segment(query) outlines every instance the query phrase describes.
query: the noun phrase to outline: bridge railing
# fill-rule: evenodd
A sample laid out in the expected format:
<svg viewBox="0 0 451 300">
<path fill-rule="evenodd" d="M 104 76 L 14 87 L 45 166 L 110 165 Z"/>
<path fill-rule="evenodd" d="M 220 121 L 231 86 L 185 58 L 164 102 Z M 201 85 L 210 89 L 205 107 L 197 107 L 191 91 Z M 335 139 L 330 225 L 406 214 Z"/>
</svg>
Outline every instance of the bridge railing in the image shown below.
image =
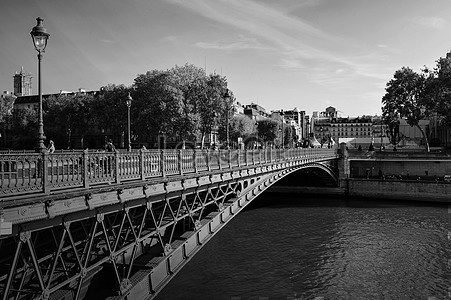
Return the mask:
<svg viewBox="0 0 451 300">
<path fill-rule="evenodd" d="M 307 149 L 297 148 L 295 149 L 266 149 L 244 150 L 139 150 L 128 152 L 92 152 L 88 151 L 47 153 L 34 153 L 22 152 L 8 153 L 0 155 L 0 180 L 1 190 L 0 197 L 6 197 L 24 194 L 39 193 L 49 194 L 61 190 L 79 188 L 88 188 L 92 186 L 107 184 L 117 184 L 125 181 L 144 180 L 151 178 L 240 167 L 300 159 L 323 159 L 335 157 L 335 149 Z"/>
</svg>

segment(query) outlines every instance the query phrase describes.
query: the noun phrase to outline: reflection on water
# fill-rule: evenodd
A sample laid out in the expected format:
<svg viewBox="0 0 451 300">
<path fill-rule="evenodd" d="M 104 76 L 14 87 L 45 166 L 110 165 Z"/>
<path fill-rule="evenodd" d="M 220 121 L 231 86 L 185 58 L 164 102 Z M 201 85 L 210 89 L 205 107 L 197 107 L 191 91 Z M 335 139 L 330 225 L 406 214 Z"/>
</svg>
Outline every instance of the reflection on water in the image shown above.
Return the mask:
<svg viewBox="0 0 451 300">
<path fill-rule="evenodd" d="M 230 299 L 235 296 L 244 299 L 258 299 L 263 296 L 272 299 L 314 299 L 319 296 L 328 299 L 427 299 L 433 297 L 447 300 L 451 274 L 447 264 L 451 256 L 448 238 L 450 219 L 446 205 L 409 202 L 393 202 L 361 200 L 346 201 L 334 199 L 300 195 L 291 196 L 270 194 L 257 199 L 244 211 L 237 216 L 208 243 L 200 251 L 177 275 L 158 296 L 157 299 Z"/>
</svg>

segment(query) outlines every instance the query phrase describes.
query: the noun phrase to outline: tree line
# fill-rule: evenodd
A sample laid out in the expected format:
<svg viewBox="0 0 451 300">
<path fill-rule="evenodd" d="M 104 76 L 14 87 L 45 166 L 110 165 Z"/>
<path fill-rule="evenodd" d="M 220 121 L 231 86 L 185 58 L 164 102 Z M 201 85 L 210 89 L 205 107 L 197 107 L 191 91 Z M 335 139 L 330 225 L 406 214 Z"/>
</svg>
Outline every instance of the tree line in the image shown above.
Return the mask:
<svg viewBox="0 0 451 300">
<path fill-rule="evenodd" d="M 384 121 L 392 127 L 397 123 L 400 118 L 404 118 L 409 125 L 416 127 L 420 130 L 424 138 L 427 150 L 429 151 L 429 143 L 426 132 L 419 125 L 420 120 L 425 120 L 435 118 L 440 125 L 447 126 L 451 125 L 451 52 L 444 57 L 439 58 L 433 68 L 425 67 L 418 72 L 413 71 L 410 67 L 403 67 L 395 72 L 393 77 L 386 85 L 386 92 L 382 99 L 382 112 Z M 396 140 L 391 142 L 396 144 Z"/>
<path fill-rule="evenodd" d="M 59 149 L 71 148 L 75 141 L 83 148 L 99 148 L 104 142 L 101 138 L 112 137 L 115 142 L 120 144 L 127 132 L 127 109 L 125 101 L 129 93 L 133 99 L 130 110 L 131 116 L 131 142 L 137 144 L 145 144 L 151 147 L 156 147 L 160 136 L 164 136 L 183 145 L 188 141 L 192 145 L 200 145 L 204 148 L 206 137 L 213 131 L 217 132 L 220 142 L 226 142 L 228 127 L 230 141 L 259 139 L 265 142 L 273 142 L 277 140 L 280 125 L 275 120 L 266 120 L 258 123 L 243 115 L 234 115 L 235 111 L 233 91 L 230 91 L 230 97 L 225 97 L 227 86 L 226 78 L 217 74 L 206 74 L 203 69 L 189 64 L 182 66 L 176 66 L 168 70 L 153 70 L 137 76 L 131 86 L 110 84 L 101 88 L 98 94 L 62 94 L 45 97 L 43 101 L 44 131 L 48 141 L 53 140 Z M 0 123 L 4 132 L 6 127 L 11 138 L 10 149 L 33 149 L 36 144 L 37 110 L 32 108 L 13 110 L 9 122 L 6 121 L 7 107 L 5 103 L 5 112 L 1 111 Z M 295 136 L 290 132 L 286 132 L 285 144 L 289 143 L 288 137 Z M 7 103 L 11 106 L 11 102 L 1 101 Z"/>
</svg>

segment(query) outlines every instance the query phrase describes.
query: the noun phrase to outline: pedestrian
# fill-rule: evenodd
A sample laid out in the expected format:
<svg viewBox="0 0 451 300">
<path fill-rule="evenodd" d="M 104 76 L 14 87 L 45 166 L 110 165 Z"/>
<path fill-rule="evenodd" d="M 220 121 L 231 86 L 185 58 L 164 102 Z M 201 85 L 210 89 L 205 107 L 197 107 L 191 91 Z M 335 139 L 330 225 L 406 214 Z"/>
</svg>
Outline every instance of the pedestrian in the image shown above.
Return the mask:
<svg viewBox="0 0 451 300">
<path fill-rule="evenodd" d="M 54 153 L 55 149 L 54 143 L 51 139 L 49 142 L 49 145 L 47 149 L 49 153 Z"/>
<path fill-rule="evenodd" d="M 105 150 L 108 152 L 113 152 L 115 151 L 115 147 L 111 139 L 110 138 L 107 142 L 107 144 L 105 146 Z"/>
</svg>

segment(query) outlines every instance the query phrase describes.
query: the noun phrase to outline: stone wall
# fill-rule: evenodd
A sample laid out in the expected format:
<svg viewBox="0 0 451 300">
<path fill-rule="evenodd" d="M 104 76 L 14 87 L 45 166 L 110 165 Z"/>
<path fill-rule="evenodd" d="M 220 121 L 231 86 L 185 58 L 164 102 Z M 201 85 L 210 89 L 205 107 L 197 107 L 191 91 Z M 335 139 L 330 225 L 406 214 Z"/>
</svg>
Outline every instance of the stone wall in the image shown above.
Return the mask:
<svg viewBox="0 0 451 300">
<path fill-rule="evenodd" d="M 374 180 L 368 179 L 352 179 L 345 180 L 344 184 L 346 189 L 346 194 L 350 196 L 354 196 L 386 199 L 409 200 L 441 202 L 451 203 L 451 183 L 437 183 L 417 181 Z"/>
<path fill-rule="evenodd" d="M 438 177 L 442 178 L 446 175 L 451 175 L 451 160 L 435 159 L 422 160 L 420 159 L 409 160 L 391 159 L 384 160 L 380 159 L 349 159 L 350 177 L 353 178 L 371 178 L 384 176 L 387 177 L 392 176 L 413 177 Z"/>
</svg>

